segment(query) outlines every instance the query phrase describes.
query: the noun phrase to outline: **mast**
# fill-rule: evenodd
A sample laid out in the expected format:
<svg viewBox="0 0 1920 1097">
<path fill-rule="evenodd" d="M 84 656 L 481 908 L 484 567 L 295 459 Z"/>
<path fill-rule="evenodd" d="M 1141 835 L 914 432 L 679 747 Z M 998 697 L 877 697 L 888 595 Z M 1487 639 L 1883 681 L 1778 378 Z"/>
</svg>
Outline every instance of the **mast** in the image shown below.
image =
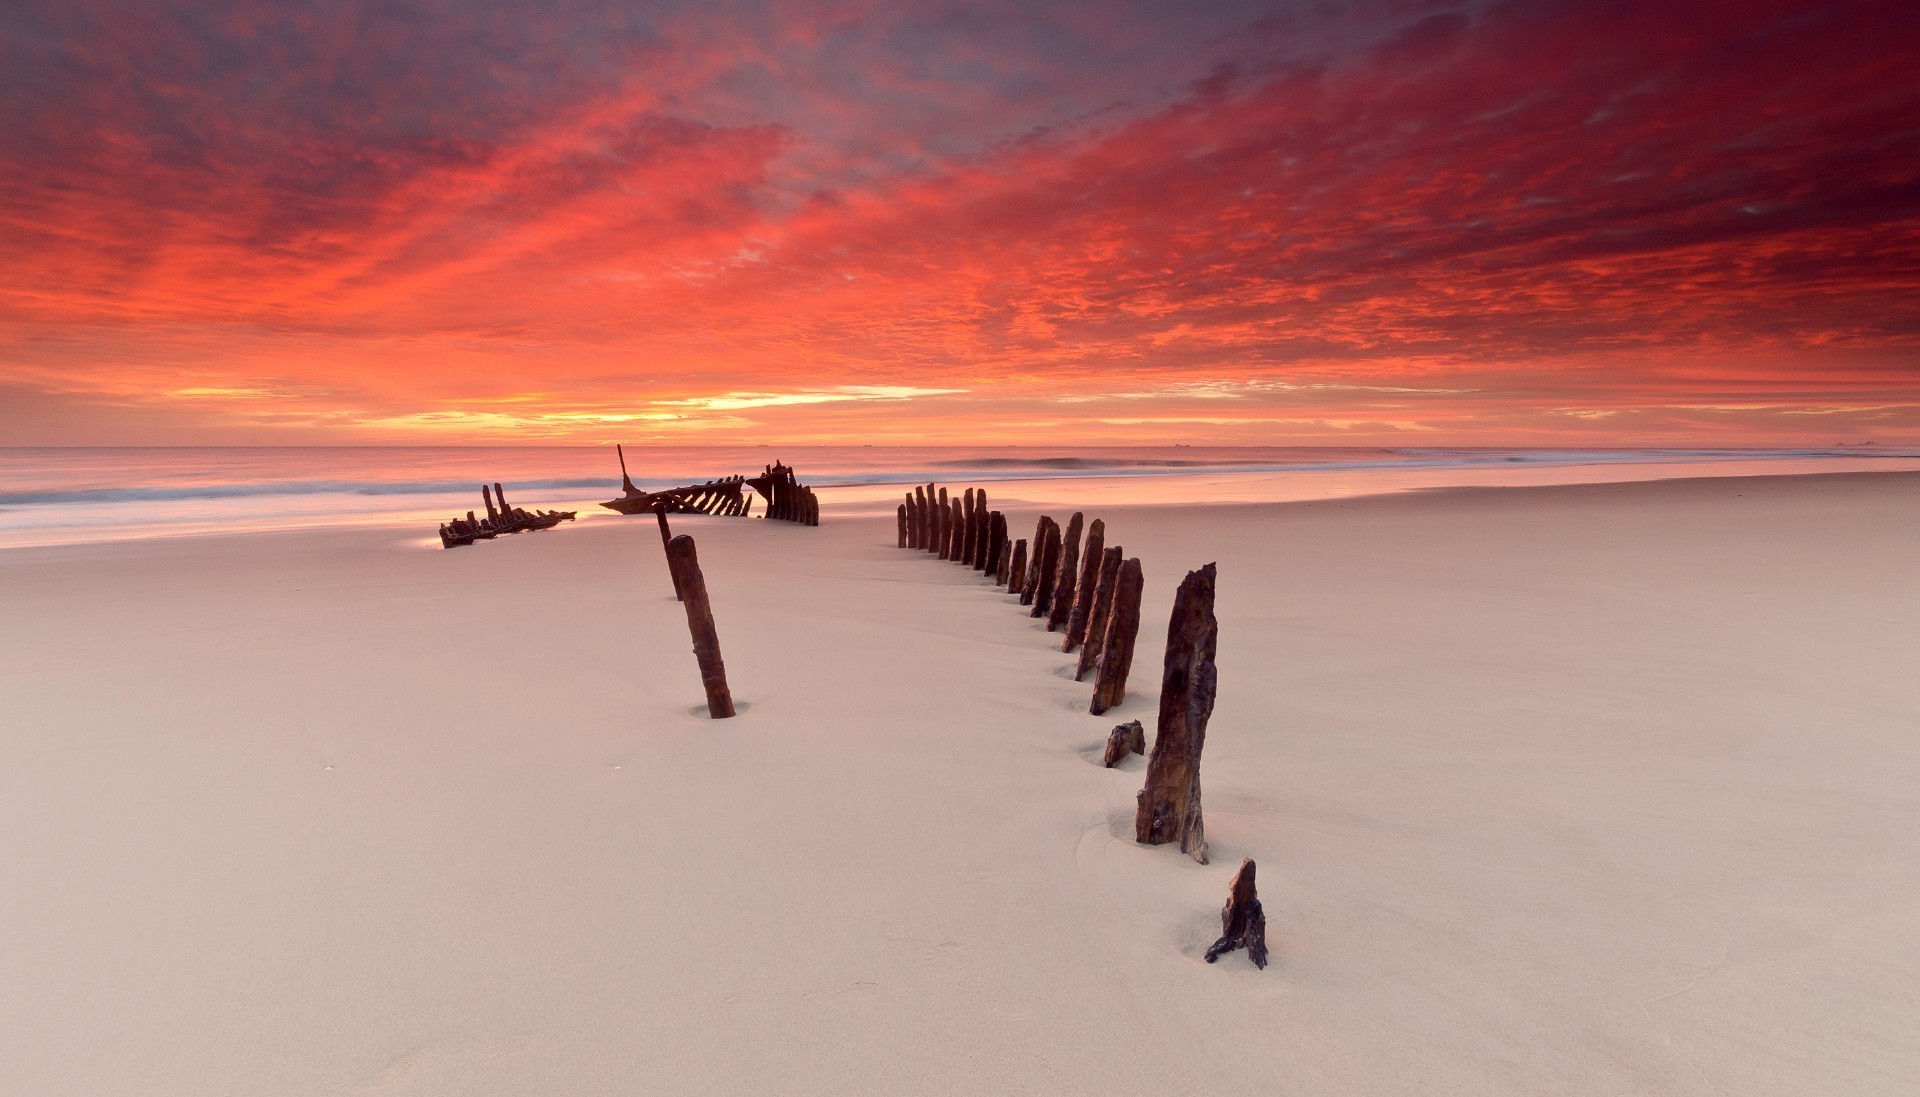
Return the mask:
<svg viewBox="0 0 1920 1097">
<path fill-rule="evenodd" d="M 630 479 L 625 466 L 623 448 L 617 444 L 616 449 L 622 471 L 622 487 L 626 495 L 630 496 L 640 494 Z"/>
</svg>

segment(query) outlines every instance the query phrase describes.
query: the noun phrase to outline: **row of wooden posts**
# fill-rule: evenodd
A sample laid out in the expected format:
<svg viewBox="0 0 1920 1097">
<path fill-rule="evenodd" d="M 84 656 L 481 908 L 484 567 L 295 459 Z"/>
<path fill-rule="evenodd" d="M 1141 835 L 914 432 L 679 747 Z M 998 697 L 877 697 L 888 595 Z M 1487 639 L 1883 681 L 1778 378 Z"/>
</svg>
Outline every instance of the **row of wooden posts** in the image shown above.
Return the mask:
<svg viewBox="0 0 1920 1097">
<path fill-rule="evenodd" d="M 1064 531 L 1052 517 L 1040 516 L 1032 539 L 1010 540 L 1005 515 L 989 508 L 985 489 L 968 488 L 962 493 L 927 483 L 907 495 L 896 511 L 898 548 L 923 550 L 990 576 L 1053 632 L 1063 631 L 1062 652 L 1080 651 L 1073 678 L 1096 674 L 1090 712 L 1100 715 L 1123 700 L 1138 630 L 1143 579 L 1139 558 L 1125 558 L 1121 546 L 1106 546 L 1104 520 L 1085 524 L 1082 512 L 1073 512 Z M 1215 596 L 1216 566 L 1212 563 L 1187 575 L 1177 590 L 1170 620 L 1155 741 L 1136 806 L 1136 841 L 1150 845 L 1173 843 L 1202 865 L 1208 862 L 1199 777 L 1201 755 L 1217 689 Z M 1266 966 L 1265 921 L 1255 886 L 1256 862 L 1246 858 L 1233 878 L 1222 914 L 1222 935 L 1205 954 L 1208 962 L 1243 946 L 1257 967 Z M 1146 753 L 1144 729 L 1138 720 L 1112 729 L 1104 760 L 1110 769 L 1131 753 Z"/>
<path fill-rule="evenodd" d="M 916 487 L 897 508 L 897 546 L 926 551 L 991 576 L 995 585 L 1017 595 L 1031 617 L 1045 619 L 1048 632 L 1063 632 L 1062 652 L 1080 652 L 1073 679 L 1080 681 L 1093 672 L 1094 688 L 1090 711 L 1098 716 L 1123 700 L 1139 625 L 1142 573 L 1139 559 L 1126 559 L 1120 546 L 1106 547 L 1103 519 L 1086 526 L 1082 512 L 1073 513 L 1064 531 L 1052 517 L 1040 516 L 1032 539 L 1011 539 L 1005 515 L 989 508 L 985 488 L 968 488 L 949 497 L 947 488 L 929 484 Z M 1081 539 L 1084 526 L 1086 538 L 1083 558 Z"/>
</svg>

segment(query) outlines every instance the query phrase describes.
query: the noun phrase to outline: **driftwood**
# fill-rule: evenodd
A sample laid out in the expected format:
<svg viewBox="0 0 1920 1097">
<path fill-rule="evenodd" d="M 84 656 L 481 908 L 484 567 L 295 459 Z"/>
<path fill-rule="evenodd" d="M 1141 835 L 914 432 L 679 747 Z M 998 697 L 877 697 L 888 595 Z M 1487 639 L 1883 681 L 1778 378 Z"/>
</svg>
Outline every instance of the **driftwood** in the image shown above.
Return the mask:
<svg viewBox="0 0 1920 1097">
<path fill-rule="evenodd" d="M 1217 676 L 1214 660 L 1218 625 L 1213 612 L 1216 570 L 1212 563 L 1186 576 L 1176 594 L 1170 622 L 1157 730 L 1145 786 L 1137 797 L 1136 840 L 1146 845 L 1178 841 L 1182 850 L 1201 863 L 1207 863 L 1201 802 L 1200 765 L 1207 724 L 1214 704 Z"/>
<path fill-rule="evenodd" d="M 1009 552 L 1010 560 L 1006 587 L 1009 594 L 1019 592 L 1023 585 L 1026 571 L 1027 549 L 1028 543 L 1026 539 L 1015 540 Z"/>
<path fill-rule="evenodd" d="M 1133 558 L 1122 562 L 1116 575 L 1106 631 L 1097 663 L 1094 691 L 1089 711 L 1094 715 L 1102 714 L 1123 700 L 1139 626 L 1139 609 L 1143 580 L 1139 559 Z"/>
<path fill-rule="evenodd" d="M 1265 921 L 1262 906 L 1258 899 L 1255 884 L 1256 864 L 1251 858 L 1245 859 L 1231 882 L 1228 899 L 1222 911 L 1222 935 L 1206 952 L 1205 961 L 1212 964 L 1222 955 L 1243 947 L 1247 949 L 1251 960 L 1257 968 L 1264 969 L 1269 959 L 1265 938 Z"/>
<path fill-rule="evenodd" d="M 1111 732 L 1105 749 L 1104 764 L 1106 768 L 1113 768 L 1129 754 L 1145 754 L 1145 739 L 1143 726 L 1138 719 L 1125 724 L 1117 725 Z"/>
<path fill-rule="evenodd" d="M 1104 549 L 1100 556 L 1097 577 L 1093 586 L 1091 603 L 1084 627 L 1084 639 L 1074 676 L 1074 681 L 1080 681 L 1094 666 L 1104 646 L 1116 579 L 1122 562 L 1123 550 L 1119 545 Z M 1094 561 L 1089 557 L 1090 566 Z"/>
<path fill-rule="evenodd" d="M 1085 639 L 1100 571 L 1103 564 L 1104 536 L 1104 521 L 1097 519 L 1089 525 L 1083 553 L 1083 561 L 1075 585 L 1070 607 L 1066 615 L 1066 630 L 1061 649 L 1064 653 L 1072 653 Z"/>
<path fill-rule="evenodd" d="M 1034 585 L 1031 618 L 1046 618 L 1058 580 L 1065 541 L 1061 528 L 1049 519 L 1046 544 L 1040 559 L 1038 578 Z M 1076 511 L 1070 522 L 1077 543 L 1080 522 L 1083 517 Z"/>
<path fill-rule="evenodd" d="M 672 566 L 671 547 L 672 534 L 670 530 L 665 505 L 654 510 L 664 550 L 667 554 L 668 568 L 673 585 L 676 600 L 684 601 L 679 572 Z"/>
<path fill-rule="evenodd" d="M 1066 625 L 1074 599 L 1079 569 L 1079 554 L 1084 517 L 1080 512 L 1075 512 L 1070 520 L 1064 538 L 1056 584 L 1048 604 L 1048 631 L 1059 631 Z M 1096 525 L 1104 526 L 1096 519 Z"/>
<path fill-rule="evenodd" d="M 684 533 L 672 538 L 667 547 L 669 562 L 675 573 L 676 587 L 682 591 L 690 630 L 711 717 L 718 720 L 735 714 L 704 579 L 698 563 L 694 540 Z"/>
</svg>

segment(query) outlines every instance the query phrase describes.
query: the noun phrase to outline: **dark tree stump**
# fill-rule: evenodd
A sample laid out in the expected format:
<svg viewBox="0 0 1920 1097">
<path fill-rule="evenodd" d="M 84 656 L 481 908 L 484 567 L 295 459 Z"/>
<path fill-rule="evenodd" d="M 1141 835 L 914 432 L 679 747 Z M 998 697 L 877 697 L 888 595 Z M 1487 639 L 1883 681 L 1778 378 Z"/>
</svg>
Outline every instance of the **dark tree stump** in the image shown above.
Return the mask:
<svg viewBox="0 0 1920 1097">
<path fill-rule="evenodd" d="M 670 577 L 672 581 L 676 600 L 684 601 L 680 575 L 672 563 L 671 546 L 672 535 L 669 528 L 665 501 L 655 504 L 654 510 L 663 546 L 667 556 Z"/>
<path fill-rule="evenodd" d="M 1182 850 L 1204 865 L 1207 861 L 1201 804 L 1200 763 L 1207 725 L 1214 704 L 1217 676 L 1214 660 L 1218 632 L 1214 608 L 1216 568 L 1213 563 L 1187 575 L 1176 594 L 1170 622 L 1157 730 L 1145 785 L 1138 797 L 1135 838 L 1144 845 L 1178 841 Z"/>
<path fill-rule="evenodd" d="M 667 547 L 670 564 L 675 570 L 677 585 L 682 592 L 695 652 L 707 698 L 710 715 L 713 719 L 728 718 L 735 714 L 704 579 L 697 560 L 695 544 L 690 536 L 682 534 L 672 538 Z"/>
<path fill-rule="evenodd" d="M 1053 617 L 1064 625 L 1065 631 L 1061 651 L 1070 653 L 1083 642 L 1103 556 L 1104 542 L 1104 520 L 1094 519 L 1089 526 L 1078 572 L 1069 593 L 1057 593 Z"/>
<path fill-rule="evenodd" d="M 1111 608 L 1095 675 L 1095 687 L 1089 711 L 1094 715 L 1101 714 L 1123 701 L 1139 625 L 1139 610 L 1143 579 L 1139 559 L 1133 558 L 1123 562 L 1116 574 Z"/>
<path fill-rule="evenodd" d="M 1105 750 L 1104 761 L 1105 768 L 1113 768 L 1129 754 L 1145 754 L 1145 739 L 1143 726 L 1138 719 L 1125 724 L 1118 725 L 1112 730 Z"/>
<path fill-rule="evenodd" d="M 1028 543 L 1026 539 L 1017 539 L 1009 551 L 1008 577 L 1006 586 L 1009 594 L 1017 593 L 1023 585 L 1026 571 L 1027 547 Z"/>
<path fill-rule="evenodd" d="M 1091 595 L 1091 603 L 1084 626 L 1084 641 L 1074 675 L 1074 681 L 1081 681 L 1094 666 L 1104 647 L 1116 579 L 1122 562 L 1123 550 L 1119 545 L 1104 549 L 1099 558 L 1098 568 Z M 1090 555 L 1088 562 L 1091 567 L 1095 561 Z"/>
<path fill-rule="evenodd" d="M 1247 949 L 1250 958 L 1257 968 L 1264 969 L 1268 961 L 1268 953 L 1264 936 L 1265 922 L 1262 906 L 1257 897 L 1255 883 L 1256 865 L 1252 859 L 1245 859 L 1231 882 L 1228 900 L 1222 911 L 1222 935 L 1206 952 L 1205 961 L 1212 964 L 1222 955 L 1243 947 Z"/>
<path fill-rule="evenodd" d="M 1084 515 L 1077 511 L 1071 516 L 1062 540 L 1062 546 L 1054 586 L 1047 603 L 1047 628 L 1049 632 L 1059 631 L 1065 626 L 1074 598 L 1074 592 L 1079 570 L 1079 553 L 1084 522 Z"/>
</svg>

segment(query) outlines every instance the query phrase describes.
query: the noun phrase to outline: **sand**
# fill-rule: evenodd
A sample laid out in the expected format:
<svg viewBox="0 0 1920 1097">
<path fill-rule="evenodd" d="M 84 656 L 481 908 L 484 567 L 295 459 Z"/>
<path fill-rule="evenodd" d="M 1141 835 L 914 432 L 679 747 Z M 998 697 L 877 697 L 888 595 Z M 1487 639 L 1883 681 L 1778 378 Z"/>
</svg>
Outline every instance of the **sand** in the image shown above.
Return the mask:
<svg viewBox="0 0 1920 1097">
<path fill-rule="evenodd" d="M 681 521 L 699 539 L 740 717 L 711 722 L 650 521 L 608 521 L 449 552 L 419 548 L 418 531 L 238 536 L 0 553 L 6 625 L 0 669 L 0 1090 L 25 1094 L 1626 1094 L 1914 1093 L 1920 1083 L 1920 813 L 1920 475 L 1891 473 L 1448 492 L 1290 505 L 1083 508 L 1144 564 L 1148 581 L 1133 695 L 1098 719 L 1052 636 L 965 570 L 893 547 L 892 520 L 835 519 L 818 529 L 719 518 Z M 1141 761 L 1105 771 L 1097 753 L 1114 722 L 1153 718 L 1170 593 L 1183 572 L 1219 562 L 1220 694 L 1202 770 L 1212 865 L 1130 841 Z M 1274 965 L 1201 961 L 1240 857 L 1257 857 Z"/>
</svg>

